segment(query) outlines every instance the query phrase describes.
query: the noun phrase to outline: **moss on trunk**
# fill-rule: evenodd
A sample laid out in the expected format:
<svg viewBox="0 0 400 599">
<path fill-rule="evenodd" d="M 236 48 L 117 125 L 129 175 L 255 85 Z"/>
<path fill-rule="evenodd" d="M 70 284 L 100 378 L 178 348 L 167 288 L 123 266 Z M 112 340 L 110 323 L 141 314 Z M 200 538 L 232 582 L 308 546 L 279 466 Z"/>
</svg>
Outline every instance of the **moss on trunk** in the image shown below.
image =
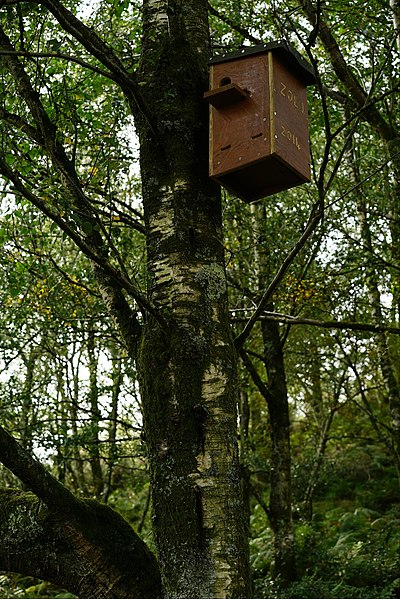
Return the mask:
<svg viewBox="0 0 400 599">
<path fill-rule="evenodd" d="M 17 490 L 2 490 L 0 494 L 0 532 L 2 540 L 0 547 L 0 570 L 13 571 L 47 580 L 67 589 L 82 599 L 125 599 L 162 598 L 159 572 L 155 558 L 123 518 L 109 508 L 94 501 L 80 501 L 76 509 L 66 517 L 51 510 L 33 494 Z"/>
<path fill-rule="evenodd" d="M 140 367 L 146 440 L 150 458 L 153 505 L 153 525 L 167 599 L 247 599 L 250 595 L 246 529 L 241 493 L 236 434 L 236 357 L 230 335 L 222 238 L 220 193 L 207 175 L 207 108 L 201 96 L 207 85 L 207 2 L 197 0 L 164 3 L 147 0 L 144 4 L 144 24 L 145 40 L 142 57 L 142 89 L 147 102 L 152 105 L 156 115 L 152 130 L 144 120 L 140 126 L 141 164 L 148 253 L 149 291 L 152 300 L 170 326 L 163 329 L 155 319 L 149 318 L 145 325 L 140 360 Z"/>
</svg>

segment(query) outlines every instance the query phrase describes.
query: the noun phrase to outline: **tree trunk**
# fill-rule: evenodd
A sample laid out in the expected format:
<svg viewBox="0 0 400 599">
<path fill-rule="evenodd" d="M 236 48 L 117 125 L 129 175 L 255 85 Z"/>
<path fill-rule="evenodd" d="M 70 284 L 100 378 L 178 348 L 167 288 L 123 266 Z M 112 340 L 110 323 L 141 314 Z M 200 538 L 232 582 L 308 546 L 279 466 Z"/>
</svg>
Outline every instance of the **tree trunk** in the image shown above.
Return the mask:
<svg viewBox="0 0 400 599">
<path fill-rule="evenodd" d="M 268 390 L 266 398 L 270 420 L 271 452 L 271 467 L 269 513 L 270 524 L 274 534 L 274 564 L 273 573 L 275 578 L 284 585 L 295 579 L 295 553 L 292 517 L 290 433 L 289 410 L 288 397 L 282 343 L 279 332 L 278 322 L 263 320 L 261 324 L 264 360 L 266 365 L 268 381 L 266 386 Z M 264 228 L 266 213 L 264 206 L 256 206 L 254 210 L 256 239 L 257 243 L 256 258 L 258 273 L 260 294 L 266 286 L 270 268 L 270 260 L 266 250 L 266 242 Z M 273 311 L 272 301 L 266 310 Z"/>
<path fill-rule="evenodd" d="M 72 434 L 72 449 L 70 450 L 72 458 L 71 462 L 67 462 L 74 485 L 75 492 L 79 492 L 84 496 L 88 496 L 89 494 L 84 468 L 84 457 L 81 452 L 80 445 L 78 441 L 79 437 L 78 422 L 79 424 L 79 399 L 80 395 L 79 380 L 79 367 L 82 358 L 81 353 L 79 349 L 77 364 L 74 364 L 74 356 L 76 357 L 75 350 L 69 358 L 65 368 L 65 373 L 68 381 L 70 368 L 72 378 L 71 387 L 71 398 L 68 402 L 68 390 L 64 391 L 65 398 L 64 400 L 69 406 L 69 415 Z"/>
<path fill-rule="evenodd" d="M 170 599 L 244 599 L 250 597 L 248 547 L 241 489 L 237 442 L 236 404 L 237 400 L 236 357 L 230 333 L 222 239 L 220 193 L 207 176 L 207 108 L 201 97 L 207 86 L 208 29 L 206 0 L 190 0 L 186 2 L 145 0 L 144 5 L 144 37 L 141 72 L 143 96 L 157 116 L 151 124 L 143 119 L 139 127 L 141 150 L 141 167 L 147 241 L 150 298 L 169 326 L 164 326 L 152 315 L 145 324 L 140 360 L 140 372 L 146 442 L 148 447 L 152 488 L 153 526 L 166 595 Z"/>
<path fill-rule="evenodd" d="M 113 382 L 112 387 L 111 408 L 109 417 L 108 436 L 108 454 L 104 488 L 102 500 L 106 503 L 112 490 L 112 482 L 115 463 L 117 459 L 117 425 L 119 398 L 123 379 L 122 366 L 122 357 L 118 354 L 120 353 L 113 348 L 111 350 L 113 367 L 112 378 Z"/>
<path fill-rule="evenodd" d="M 289 408 L 282 345 L 277 322 L 271 321 L 261 321 L 265 359 L 268 375 L 268 398 L 267 402 L 270 421 L 271 439 L 271 469 L 269 511 L 270 524 L 274 534 L 274 578 L 284 586 L 295 579 L 295 553 L 292 514 L 291 481 L 290 423 L 289 418 Z M 272 309 L 271 305 L 268 310 Z"/>
<path fill-rule="evenodd" d="M 303 497 L 304 513 L 310 522 L 313 516 L 313 498 L 315 490 L 318 484 L 320 471 L 323 464 L 325 453 L 329 439 L 330 430 L 336 413 L 339 407 L 339 399 L 343 386 L 346 373 L 346 368 L 335 386 L 332 400 L 324 401 L 324 396 L 321 377 L 322 362 L 320 352 L 316 343 L 312 340 L 308 347 L 311 351 L 312 355 L 312 362 L 310 365 L 310 392 L 309 401 L 312 412 L 318 428 L 317 437 L 313 461 L 305 492 Z M 335 384 L 335 378 L 332 382 Z"/>
<path fill-rule="evenodd" d="M 22 356 L 26 370 L 26 374 L 21 396 L 19 400 L 21 407 L 21 422 L 20 426 L 21 430 L 21 438 L 20 442 L 24 449 L 32 449 L 33 442 L 32 435 L 32 427 L 34 418 L 34 414 L 32 413 L 34 372 L 35 371 L 36 363 L 40 355 L 40 349 L 34 346 L 29 350 L 29 354 L 26 358 L 22 352 Z"/>
<path fill-rule="evenodd" d="M 393 22 L 396 34 L 396 39 L 398 51 L 400 52 L 400 1 L 398 0 L 390 0 L 390 8 L 392 12 L 392 14 Z"/>
<path fill-rule="evenodd" d="M 94 498 L 101 498 L 104 488 L 103 472 L 102 470 L 99 446 L 100 442 L 99 434 L 100 430 L 99 426 L 101 417 L 98 401 L 98 386 L 97 375 L 98 361 L 95 352 L 95 338 L 93 330 L 89 330 L 88 334 L 87 347 L 89 378 L 89 400 L 91 416 L 90 429 L 91 427 L 90 438 L 90 446 L 89 450 L 90 456 L 90 464 L 92 476 L 94 493 Z"/>
<path fill-rule="evenodd" d="M 250 410 L 249 400 L 247 390 L 243 388 L 240 389 L 239 414 L 239 427 L 240 445 L 239 445 L 241 464 L 241 468 L 242 488 L 244 503 L 246 527 L 247 527 L 247 533 L 250 539 L 250 533 L 251 499 L 252 495 L 251 490 L 251 473 L 248 462 L 249 442 Z"/>
</svg>

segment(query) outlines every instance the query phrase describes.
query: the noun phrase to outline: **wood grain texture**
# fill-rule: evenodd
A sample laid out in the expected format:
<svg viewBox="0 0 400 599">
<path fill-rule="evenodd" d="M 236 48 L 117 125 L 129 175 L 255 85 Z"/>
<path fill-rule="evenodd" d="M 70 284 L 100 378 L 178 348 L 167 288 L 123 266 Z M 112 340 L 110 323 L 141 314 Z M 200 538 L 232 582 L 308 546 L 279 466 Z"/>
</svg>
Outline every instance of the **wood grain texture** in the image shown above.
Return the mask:
<svg viewBox="0 0 400 599">
<path fill-rule="evenodd" d="M 210 95 L 228 81 L 246 92 L 247 96 L 243 101 L 228 105 L 210 106 L 210 176 L 239 197 L 250 202 L 297 185 L 310 180 L 310 158 L 308 136 L 308 116 L 306 87 L 298 75 L 270 50 L 260 54 L 246 56 L 210 65 Z"/>
</svg>

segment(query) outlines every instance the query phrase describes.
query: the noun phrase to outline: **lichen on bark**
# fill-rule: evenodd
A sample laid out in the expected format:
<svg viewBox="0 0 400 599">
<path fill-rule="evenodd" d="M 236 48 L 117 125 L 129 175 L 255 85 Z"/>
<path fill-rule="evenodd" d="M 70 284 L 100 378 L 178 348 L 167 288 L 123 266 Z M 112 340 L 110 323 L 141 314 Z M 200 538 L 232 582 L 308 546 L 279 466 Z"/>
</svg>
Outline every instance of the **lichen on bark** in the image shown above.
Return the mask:
<svg viewBox="0 0 400 599">
<path fill-rule="evenodd" d="M 158 567 L 155 559 L 129 525 L 121 516 L 106 506 L 90 500 L 77 502 L 77 509 L 67 515 L 50 508 L 33 493 L 16 490 L 2 490 L 0 494 L 0 533 L 2 540 L 0 547 L 0 570 L 17 572 L 49 581 L 76 594 L 82 599 L 120 599 L 133 598 L 161 599 L 161 588 Z"/>
<path fill-rule="evenodd" d="M 207 108 L 201 97 L 207 85 L 207 1 L 191 0 L 184 3 L 173 1 L 169 3 L 169 32 L 156 17 L 154 2 L 144 2 L 144 31 L 152 30 L 154 37 L 146 40 L 142 56 L 143 93 L 155 111 L 158 134 L 154 136 L 144 120 L 140 126 L 142 182 L 147 239 L 150 297 L 169 322 L 168 328 L 162 328 L 152 317 L 146 321 L 140 355 L 140 372 L 146 440 L 150 462 L 153 504 L 153 526 L 166 595 L 170 599 L 246 599 L 250 597 L 247 541 L 241 494 L 236 432 L 237 387 L 234 349 L 230 335 L 221 223 L 222 219 L 220 193 L 207 174 Z M 161 12 L 166 4 L 156 3 Z"/>
</svg>

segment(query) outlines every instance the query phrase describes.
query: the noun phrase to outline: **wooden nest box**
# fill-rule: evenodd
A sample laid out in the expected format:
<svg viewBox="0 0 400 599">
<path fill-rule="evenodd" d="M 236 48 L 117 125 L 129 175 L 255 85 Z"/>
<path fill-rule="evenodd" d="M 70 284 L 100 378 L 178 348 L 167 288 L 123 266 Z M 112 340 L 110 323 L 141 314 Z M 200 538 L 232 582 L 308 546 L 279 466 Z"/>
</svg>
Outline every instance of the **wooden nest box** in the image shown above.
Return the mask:
<svg viewBox="0 0 400 599">
<path fill-rule="evenodd" d="M 275 193 L 310 181 L 310 157 L 308 127 L 307 86 L 316 82 L 312 67 L 287 42 L 275 42 L 265 45 L 247 48 L 240 51 L 212 59 L 210 63 L 210 90 L 203 95 L 210 104 L 210 137 L 209 174 L 217 182 L 247 202 L 251 202 Z"/>
</svg>

